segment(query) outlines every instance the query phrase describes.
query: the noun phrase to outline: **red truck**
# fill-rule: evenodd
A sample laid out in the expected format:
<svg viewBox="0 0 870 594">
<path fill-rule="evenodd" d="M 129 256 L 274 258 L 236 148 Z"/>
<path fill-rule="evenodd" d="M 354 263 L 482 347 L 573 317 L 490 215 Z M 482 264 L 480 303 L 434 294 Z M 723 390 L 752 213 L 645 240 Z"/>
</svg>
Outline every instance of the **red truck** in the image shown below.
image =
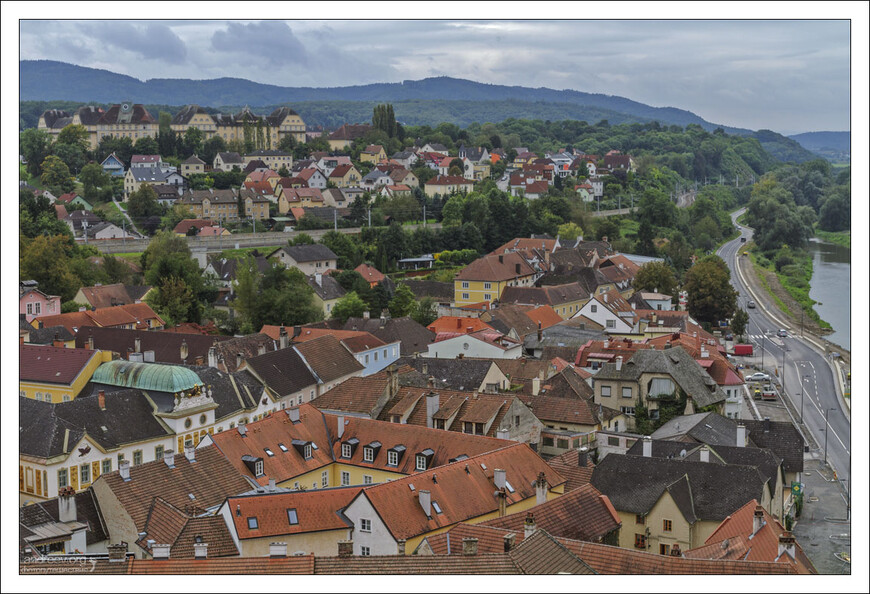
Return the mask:
<svg viewBox="0 0 870 594">
<path fill-rule="evenodd" d="M 735 344 L 733 348 L 733 354 L 741 356 L 751 356 L 753 353 L 753 346 L 750 344 Z"/>
</svg>

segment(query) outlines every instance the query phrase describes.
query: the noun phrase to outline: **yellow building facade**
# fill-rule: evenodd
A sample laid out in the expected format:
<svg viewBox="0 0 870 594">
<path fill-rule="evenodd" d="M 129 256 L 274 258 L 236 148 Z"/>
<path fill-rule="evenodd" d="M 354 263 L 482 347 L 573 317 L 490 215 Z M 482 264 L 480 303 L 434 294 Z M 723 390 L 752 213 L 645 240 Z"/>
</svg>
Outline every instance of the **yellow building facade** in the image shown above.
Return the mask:
<svg viewBox="0 0 870 594">
<path fill-rule="evenodd" d="M 95 370 L 104 362 L 112 360 L 112 353 L 108 351 L 95 351 L 94 355 L 87 363 L 73 381 L 68 384 L 60 384 L 19 380 L 19 396 L 53 403 L 57 403 L 70 401 L 76 397 L 90 380 Z"/>
</svg>

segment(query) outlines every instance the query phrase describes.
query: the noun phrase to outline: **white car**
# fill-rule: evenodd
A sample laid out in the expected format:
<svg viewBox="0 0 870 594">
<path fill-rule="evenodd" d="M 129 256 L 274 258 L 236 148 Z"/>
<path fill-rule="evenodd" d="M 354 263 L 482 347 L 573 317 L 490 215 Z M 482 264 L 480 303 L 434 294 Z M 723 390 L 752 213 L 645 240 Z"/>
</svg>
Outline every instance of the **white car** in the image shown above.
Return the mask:
<svg viewBox="0 0 870 594">
<path fill-rule="evenodd" d="M 768 374 L 761 372 L 757 372 L 744 378 L 748 381 L 753 382 L 765 382 L 770 381 L 770 377 Z"/>
<path fill-rule="evenodd" d="M 788 331 L 785 329 L 779 329 L 778 332 L 778 336 L 781 337 L 788 337 Z"/>
</svg>

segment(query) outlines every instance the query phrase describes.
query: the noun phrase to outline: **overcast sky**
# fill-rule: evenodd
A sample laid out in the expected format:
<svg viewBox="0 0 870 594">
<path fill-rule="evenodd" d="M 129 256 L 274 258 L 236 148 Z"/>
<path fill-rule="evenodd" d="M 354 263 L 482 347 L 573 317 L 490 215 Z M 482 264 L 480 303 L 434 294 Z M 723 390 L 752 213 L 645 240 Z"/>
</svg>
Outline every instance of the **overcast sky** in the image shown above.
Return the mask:
<svg viewBox="0 0 870 594">
<path fill-rule="evenodd" d="M 20 58 L 57 60 L 117 72 L 141 79 L 238 77 L 281 86 L 341 86 L 448 76 L 488 83 L 575 90 L 623 96 L 652 106 L 670 106 L 689 110 L 711 122 L 754 129 L 767 128 L 786 134 L 818 130 L 848 130 L 850 126 L 850 22 L 842 21 L 299 21 L 25 21 L 20 21 Z"/>
</svg>

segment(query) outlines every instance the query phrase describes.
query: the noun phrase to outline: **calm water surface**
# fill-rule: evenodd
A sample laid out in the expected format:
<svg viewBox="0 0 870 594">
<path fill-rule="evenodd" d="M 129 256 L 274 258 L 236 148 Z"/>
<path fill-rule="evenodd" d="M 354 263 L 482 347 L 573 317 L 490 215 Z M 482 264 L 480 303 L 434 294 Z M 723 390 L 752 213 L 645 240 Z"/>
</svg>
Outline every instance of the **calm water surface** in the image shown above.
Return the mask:
<svg viewBox="0 0 870 594">
<path fill-rule="evenodd" d="M 851 275 L 851 249 L 834 244 L 824 243 L 814 239 L 809 243 L 808 250 L 813 256 L 813 276 L 811 280 L 809 296 L 817 302 L 815 309 L 821 318 L 831 324 L 836 332 L 825 337 L 832 342 L 850 350 L 851 305 L 850 299 Z"/>
</svg>

